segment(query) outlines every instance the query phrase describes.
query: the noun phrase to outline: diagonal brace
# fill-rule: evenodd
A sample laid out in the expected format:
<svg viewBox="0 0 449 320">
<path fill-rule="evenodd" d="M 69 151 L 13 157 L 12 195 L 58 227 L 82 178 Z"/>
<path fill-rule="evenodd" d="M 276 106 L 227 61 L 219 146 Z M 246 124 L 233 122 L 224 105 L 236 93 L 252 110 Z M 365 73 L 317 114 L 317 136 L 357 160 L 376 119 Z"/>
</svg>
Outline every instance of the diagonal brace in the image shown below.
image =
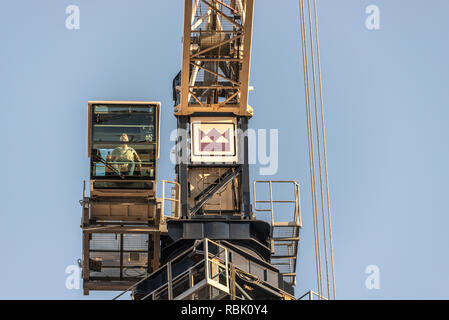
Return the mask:
<svg viewBox="0 0 449 320">
<path fill-rule="evenodd" d="M 205 203 L 209 200 L 219 191 L 223 188 L 231 181 L 235 178 L 241 173 L 241 169 L 239 168 L 229 173 L 229 171 L 225 173 L 223 178 L 220 183 L 219 183 L 215 185 L 204 193 L 201 197 L 201 198 L 195 207 L 193 207 L 190 211 L 190 215 L 193 215 L 201 209 Z"/>
</svg>

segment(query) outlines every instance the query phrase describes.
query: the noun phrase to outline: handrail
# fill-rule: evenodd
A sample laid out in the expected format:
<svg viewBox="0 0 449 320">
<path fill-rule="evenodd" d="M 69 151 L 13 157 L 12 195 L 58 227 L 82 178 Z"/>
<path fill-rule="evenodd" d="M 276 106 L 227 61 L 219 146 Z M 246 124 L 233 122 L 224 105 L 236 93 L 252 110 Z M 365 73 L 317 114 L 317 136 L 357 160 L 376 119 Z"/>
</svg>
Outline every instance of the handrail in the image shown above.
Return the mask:
<svg viewBox="0 0 449 320">
<path fill-rule="evenodd" d="M 254 210 L 260 212 L 270 212 L 271 216 L 271 222 L 273 227 L 275 221 L 274 216 L 274 209 L 273 204 L 278 203 L 295 203 L 293 222 L 299 226 L 303 225 L 301 221 L 300 202 L 300 196 L 299 185 L 297 181 L 291 180 L 255 180 L 253 183 L 254 205 Z M 294 200 L 279 200 L 273 199 L 272 188 L 273 190 L 273 185 L 278 183 L 289 183 L 293 184 L 294 190 Z M 269 192 L 270 200 L 257 200 L 256 185 L 258 183 L 269 183 Z M 269 203 L 270 205 L 269 209 L 262 209 L 256 205 L 263 203 Z"/>
<path fill-rule="evenodd" d="M 273 287 L 265 281 L 260 279 L 253 275 L 247 273 L 239 268 L 235 267 L 232 263 L 228 261 L 228 248 L 207 238 L 198 242 L 191 248 L 178 255 L 165 265 L 132 286 L 116 297 L 115 300 L 131 289 L 144 281 L 162 269 L 167 270 L 167 282 L 156 288 L 140 299 L 144 300 L 154 295 L 161 296 L 166 296 L 169 300 L 181 298 L 182 299 L 186 297 L 183 293 L 179 294 L 175 292 L 176 285 L 185 281 L 189 281 L 190 289 L 192 293 L 206 285 L 211 285 L 224 292 L 230 294 L 229 284 L 230 285 L 229 273 L 231 269 L 235 269 L 238 273 L 247 275 L 256 280 L 259 284 L 264 286 L 268 290 L 276 290 L 277 288 Z M 175 277 L 171 279 L 171 264 L 189 252 L 198 252 L 198 254 L 204 254 L 204 258 L 194 264 L 186 270 L 179 274 Z M 198 270 L 203 278 L 196 279 L 195 283 L 191 282 L 193 274 L 192 270 Z M 219 250 L 215 253 L 209 252 L 208 248 L 211 244 L 216 245 Z M 226 285 L 214 279 L 220 278 L 224 273 L 226 276 Z M 216 269 L 211 273 L 210 263 L 217 265 L 219 269 Z M 204 242 L 204 251 L 196 249 Z M 318 295 L 310 292 L 300 298 L 304 298 L 308 294 L 313 297 Z M 282 291 L 282 295 L 286 295 L 294 299 L 294 297 Z M 223 253 L 225 255 L 220 257 Z"/>
<path fill-rule="evenodd" d="M 144 278 L 140 280 L 136 283 L 134 284 L 112 299 L 113 300 L 115 300 L 120 297 L 127 292 L 135 287 L 139 284 L 146 280 L 155 274 L 166 268 L 166 265 L 163 265 Z M 193 248 L 189 248 L 187 249 L 171 260 L 169 261 L 173 261 L 182 256 L 186 254 L 191 251 L 194 251 L 196 247 L 204 241 L 205 240 L 200 240 Z"/>
<path fill-rule="evenodd" d="M 112 299 L 112 300 L 116 300 L 127 292 L 135 287 L 139 284 L 146 280 L 156 272 L 156 271 L 148 275 L 144 278 L 140 280 L 139 281 L 128 288 Z M 156 270 L 158 271 L 161 269 Z"/>
<path fill-rule="evenodd" d="M 176 281 L 176 280 L 182 276 L 183 276 L 188 273 L 193 269 L 202 263 L 204 263 L 205 260 L 200 260 L 200 261 L 174 278 L 173 277 L 172 282 Z M 143 297 L 142 300 L 144 300 L 148 297 L 155 293 L 157 291 L 161 290 L 163 287 L 168 286 L 168 282 L 155 289 Z"/>
<path fill-rule="evenodd" d="M 299 229 L 301 226 L 300 195 L 299 184 L 293 180 L 257 180 L 253 182 L 254 204 L 254 210 L 258 212 L 269 213 L 271 221 L 270 227 L 271 235 L 271 258 L 276 260 L 273 264 L 282 268 L 281 274 L 288 279 L 288 282 L 295 285 L 296 281 L 296 264 L 299 236 Z M 280 199 L 273 197 L 273 186 L 277 184 L 291 184 L 293 188 L 293 199 L 284 199 L 285 195 L 281 195 Z M 290 216 L 286 221 L 276 221 L 278 217 L 278 213 L 275 208 L 275 204 L 294 204 L 293 217 Z M 268 196 L 265 196 L 263 200 L 258 200 L 256 186 L 263 183 L 268 186 Z M 282 232 L 288 232 L 288 236 Z M 260 204 L 265 204 L 262 208 Z M 289 260 L 286 262 L 282 260 Z"/>
<path fill-rule="evenodd" d="M 167 274 L 168 281 L 159 287 L 155 289 L 143 297 L 142 300 L 144 300 L 158 291 L 160 291 L 166 287 L 167 287 L 167 290 L 171 290 L 170 286 L 176 281 L 184 276 L 189 273 L 193 269 L 201 264 L 206 263 L 205 274 L 206 279 L 214 279 L 217 275 L 211 277 L 209 274 L 209 268 L 208 263 L 209 261 L 223 268 L 227 271 L 228 267 L 228 259 L 227 254 L 225 254 L 225 261 L 218 256 L 223 252 L 227 253 L 226 252 L 227 250 L 225 247 L 207 238 L 197 243 L 194 248 L 204 242 L 205 245 L 204 258 L 180 274 L 175 277 L 176 278 L 171 279 L 171 275 Z M 209 242 L 224 250 L 219 250 L 219 252 L 215 254 L 210 253 L 208 250 L 208 244 Z M 167 263 L 168 269 L 171 269 L 171 264 L 176 258 Z M 229 279 L 230 278 L 226 277 L 227 281 L 226 287 L 229 287 Z M 213 261 L 214 258 L 219 261 Z M 172 297 L 173 299 L 176 297 Z"/>
<path fill-rule="evenodd" d="M 328 300 L 328 299 L 311 290 L 307 292 L 304 295 L 297 299 L 299 300 L 303 300 L 304 297 L 309 296 L 309 299 L 307 300 L 314 300 L 313 297 L 315 296 L 319 298 L 321 300 Z"/>
<path fill-rule="evenodd" d="M 157 291 L 172 283 L 177 280 L 182 276 L 192 269 L 198 266 L 199 264 L 210 261 L 214 263 L 223 268 L 228 269 L 228 257 L 226 253 L 224 261 L 218 256 L 223 252 L 227 252 L 227 248 L 207 238 L 196 242 L 194 246 L 184 251 L 156 270 L 128 288 L 112 299 L 112 300 L 116 300 L 127 292 L 131 290 L 141 283 L 148 279 L 162 270 L 167 269 L 167 283 L 165 283 L 148 294 L 143 297 L 142 300 L 153 294 Z M 203 243 L 205 244 L 205 248 L 204 253 L 205 257 L 187 270 L 176 276 L 175 278 L 171 279 L 171 275 L 168 274 L 171 268 L 171 264 L 178 259 L 188 253 L 195 251 L 198 246 Z M 211 243 L 216 246 L 224 250 L 218 250 L 219 253 L 213 254 L 208 251 L 208 244 Z M 206 277 L 210 276 L 209 275 L 207 270 L 208 266 L 206 266 Z M 227 288 L 229 285 L 229 280 L 227 277 Z M 215 257 L 218 261 L 212 261 Z"/>
<path fill-rule="evenodd" d="M 176 212 L 174 218 L 180 219 L 180 184 L 177 182 L 165 180 L 161 180 L 162 184 L 162 188 L 161 207 L 161 216 L 163 220 L 165 216 L 165 201 L 170 201 L 174 204 L 171 205 L 176 205 Z M 177 188 L 176 193 L 177 197 L 173 198 L 173 194 L 170 198 L 165 198 L 165 183 L 171 184 L 176 186 Z"/>
</svg>

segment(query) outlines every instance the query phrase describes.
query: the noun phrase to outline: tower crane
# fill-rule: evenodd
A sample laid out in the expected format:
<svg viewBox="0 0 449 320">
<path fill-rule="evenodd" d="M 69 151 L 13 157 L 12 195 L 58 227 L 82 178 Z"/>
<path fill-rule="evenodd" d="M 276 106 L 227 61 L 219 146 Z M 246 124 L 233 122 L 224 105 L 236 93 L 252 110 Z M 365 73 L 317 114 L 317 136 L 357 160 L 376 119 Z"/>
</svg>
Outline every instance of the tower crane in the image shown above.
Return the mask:
<svg viewBox="0 0 449 320">
<path fill-rule="evenodd" d="M 228 300 L 268 299 L 295 300 L 296 266 L 301 219 L 299 185 L 296 181 L 262 180 L 253 182 L 253 200 L 251 201 L 248 137 L 249 122 L 254 113 L 248 102 L 254 0 L 184 0 L 182 68 L 173 81 L 174 115 L 177 121 L 175 181 L 160 180 L 162 196 L 156 197 L 157 160 L 159 156 L 160 103 L 148 101 L 89 101 L 88 106 L 88 154 L 90 158 L 90 171 L 89 196 L 85 187 L 82 204 L 83 260 L 83 284 L 85 294 L 92 290 L 106 290 L 121 291 L 117 298 L 130 291 L 134 299 L 167 300 L 223 299 Z M 280 186 L 289 188 L 290 198 L 276 199 L 274 189 Z M 289 218 L 281 221 L 280 216 Z"/>
</svg>

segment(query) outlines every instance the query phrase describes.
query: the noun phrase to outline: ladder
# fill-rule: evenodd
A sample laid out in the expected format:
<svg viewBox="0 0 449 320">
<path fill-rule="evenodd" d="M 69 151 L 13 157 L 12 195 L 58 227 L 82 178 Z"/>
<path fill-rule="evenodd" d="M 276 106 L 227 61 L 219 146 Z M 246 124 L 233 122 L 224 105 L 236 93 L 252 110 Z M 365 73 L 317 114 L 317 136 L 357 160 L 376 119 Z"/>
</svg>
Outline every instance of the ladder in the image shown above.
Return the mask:
<svg viewBox="0 0 449 320">
<path fill-rule="evenodd" d="M 255 211 L 259 213 L 255 217 L 270 223 L 271 230 L 271 263 L 278 268 L 284 279 L 284 281 L 292 285 L 296 285 L 296 271 L 299 235 L 299 231 L 302 225 L 301 223 L 300 200 L 299 184 L 295 181 L 287 180 L 256 180 L 253 184 Z M 277 200 L 273 198 L 273 187 L 282 184 L 291 185 L 293 198 Z M 265 197 L 258 199 L 256 190 L 258 185 L 265 185 Z M 287 205 L 293 206 L 293 216 L 291 211 L 286 213 L 284 209 L 282 210 L 277 209 L 277 204 L 286 206 Z M 281 221 L 277 220 L 281 217 Z"/>
</svg>

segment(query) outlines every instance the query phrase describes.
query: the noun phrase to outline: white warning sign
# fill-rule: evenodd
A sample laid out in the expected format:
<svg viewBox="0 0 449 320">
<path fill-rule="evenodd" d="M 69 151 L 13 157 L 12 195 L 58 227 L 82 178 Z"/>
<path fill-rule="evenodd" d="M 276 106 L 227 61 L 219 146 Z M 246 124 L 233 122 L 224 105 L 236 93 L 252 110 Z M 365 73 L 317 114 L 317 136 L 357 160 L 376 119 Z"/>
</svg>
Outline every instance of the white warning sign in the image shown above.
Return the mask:
<svg viewBox="0 0 449 320">
<path fill-rule="evenodd" d="M 218 162 L 222 163 L 237 162 L 236 132 L 236 118 L 219 118 L 197 117 L 191 117 L 191 162 Z"/>
</svg>

